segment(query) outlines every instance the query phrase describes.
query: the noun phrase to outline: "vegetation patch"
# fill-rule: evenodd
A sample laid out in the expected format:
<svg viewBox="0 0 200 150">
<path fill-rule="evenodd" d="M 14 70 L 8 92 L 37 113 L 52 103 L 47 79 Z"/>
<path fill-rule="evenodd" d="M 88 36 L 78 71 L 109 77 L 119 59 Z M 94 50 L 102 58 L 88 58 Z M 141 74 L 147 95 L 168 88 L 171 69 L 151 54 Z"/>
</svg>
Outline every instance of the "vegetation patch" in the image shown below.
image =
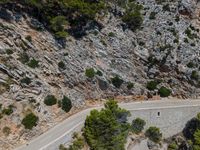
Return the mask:
<svg viewBox="0 0 200 150">
<path fill-rule="evenodd" d="M 61 60 L 58 64 L 58 67 L 62 69 L 66 69 L 65 63 L 62 61 Z"/>
<path fill-rule="evenodd" d="M 56 104 L 57 102 L 57 100 L 54 95 L 49 95 L 45 97 L 44 102 L 47 106 L 51 106 Z"/>
<path fill-rule="evenodd" d="M 124 81 L 117 75 L 115 77 L 111 78 L 111 81 L 113 85 L 117 88 L 120 88 Z"/>
<path fill-rule="evenodd" d="M 35 60 L 37 59 L 32 58 L 27 64 L 28 66 L 32 68 L 36 68 L 39 67 L 39 61 Z"/>
<path fill-rule="evenodd" d="M 156 89 L 157 89 L 157 85 L 160 83 L 157 81 L 149 81 L 148 83 L 147 81 L 147 86 L 146 86 L 148 90 L 152 91 Z"/>
<path fill-rule="evenodd" d="M 12 49 L 6 49 L 6 54 L 10 55 L 14 53 Z"/>
<path fill-rule="evenodd" d="M 23 63 L 23 64 L 28 63 L 29 59 L 29 58 L 28 54 L 24 52 L 25 53 L 21 53 L 18 59 L 19 61 Z"/>
<path fill-rule="evenodd" d="M 171 90 L 163 86 L 159 89 L 158 93 L 159 93 L 161 97 L 167 97 L 171 94 Z"/>
<path fill-rule="evenodd" d="M 123 109 L 119 108 L 117 104 L 114 100 L 110 100 L 105 104 L 105 108 L 100 111 L 95 110 L 91 111 L 90 115 L 86 118 L 85 125 L 83 130 L 83 134 L 85 138 L 91 149 L 95 149 L 98 150 L 102 149 L 119 150 L 124 150 L 124 147 L 128 133 L 129 129 L 129 125 L 127 122 L 127 117 L 129 114 L 129 112 Z"/>
<path fill-rule="evenodd" d="M 135 30 L 140 29 L 141 26 L 143 22 L 143 17 L 141 13 L 141 11 L 143 8 L 143 6 L 138 4 L 134 2 L 130 2 L 126 9 L 125 15 L 122 18 L 122 19 L 128 26 L 132 31 L 137 31 Z"/>
<path fill-rule="evenodd" d="M 85 75 L 89 78 L 93 78 L 94 77 L 96 73 L 94 69 L 95 68 L 87 68 L 85 71 Z"/>
<path fill-rule="evenodd" d="M 61 105 L 60 103 L 62 110 L 64 110 L 65 112 L 69 112 L 70 111 L 72 107 L 72 103 L 70 99 L 67 97 L 65 95 L 61 101 Z"/>
<path fill-rule="evenodd" d="M 19 81 L 23 84 L 27 84 L 28 85 L 33 81 L 28 77 L 26 77 L 22 79 Z"/>
<path fill-rule="evenodd" d="M 159 142 L 161 141 L 162 137 L 162 133 L 161 133 L 159 128 L 155 127 L 149 127 L 145 133 L 145 134 L 148 138 L 154 142 L 158 143 Z"/>
<path fill-rule="evenodd" d="M 192 70 L 191 79 L 198 80 L 199 79 L 199 75 L 197 71 L 195 69 L 193 72 Z"/>
<path fill-rule="evenodd" d="M 13 107 L 14 109 L 13 105 L 9 105 L 8 108 L 4 108 L 2 111 L 2 114 L 8 115 L 8 116 L 12 114 L 13 112 Z"/>
<path fill-rule="evenodd" d="M 11 133 L 11 129 L 9 127 L 5 126 L 2 131 L 3 131 L 4 135 L 7 136 Z"/>
<path fill-rule="evenodd" d="M 134 133 L 139 134 L 141 131 L 142 133 L 142 129 L 143 131 L 145 124 L 146 126 L 146 122 L 143 120 L 139 118 L 136 118 L 136 119 L 132 121 L 132 129 Z"/>
<path fill-rule="evenodd" d="M 27 115 L 23 118 L 22 123 L 24 125 L 25 129 L 31 129 L 35 126 L 37 126 L 37 123 L 39 119 L 35 114 L 31 113 Z"/>
</svg>

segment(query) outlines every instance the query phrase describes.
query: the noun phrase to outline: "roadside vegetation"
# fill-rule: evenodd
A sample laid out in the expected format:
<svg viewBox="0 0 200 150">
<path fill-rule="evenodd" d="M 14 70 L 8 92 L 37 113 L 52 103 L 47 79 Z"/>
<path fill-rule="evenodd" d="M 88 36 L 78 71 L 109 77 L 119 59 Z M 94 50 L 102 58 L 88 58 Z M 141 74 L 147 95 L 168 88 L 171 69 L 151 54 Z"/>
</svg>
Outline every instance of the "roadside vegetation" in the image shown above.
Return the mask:
<svg viewBox="0 0 200 150">
<path fill-rule="evenodd" d="M 59 145 L 59 150 L 81 150 L 86 145 L 87 145 L 93 150 L 125 150 L 125 146 L 127 138 L 131 133 L 136 135 L 143 134 L 147 137 L 152 141 L 156 143 L 159 143 L 162 139 L 162 133 L 161 133 L 159 128 L 155 127 L 149 127 L 144 134 L 143 131 L 146 124 L 146 123 L 143 119 L 139 118 L 133 119 L 132 124 L 128 123 L 128 117 L 130 116 L 130 112 L 126 110 L 119 107 L 116 101 L 112 100 L 108 100 L 105 104 L 105 108 L 101 109 L 100 111 L 96 110 L 91 110 L 90 115 L 86 118 L 85 122 L 84 127 L 81 134 L 75 133 L 73 137 L 73 143 L 67 148 L 63 145 Z"/>
<path fill-rule="evenodd" d="M 37 126 L 37 123 L 39 119 L 34 113 L 30 113 L 24 117 L 21 123 L 24 125 L 25 129 L 31 129 L 35 126 Z"/>
<path fill-rule="evenodd" d="M 193 118 L 187 122 L 184 129 L 183 130 L 181 138 L 180 137 L 172 137 L 172 138 L 169 144 L 168 149 L 169 150 L 177 150 L 181 149 L 196 150 L 200 150 L 200 113 L 198 113 L 196 117 Z M 178 141 L 178 139 L 183 139 L 180 141 Z"/>
</svg>

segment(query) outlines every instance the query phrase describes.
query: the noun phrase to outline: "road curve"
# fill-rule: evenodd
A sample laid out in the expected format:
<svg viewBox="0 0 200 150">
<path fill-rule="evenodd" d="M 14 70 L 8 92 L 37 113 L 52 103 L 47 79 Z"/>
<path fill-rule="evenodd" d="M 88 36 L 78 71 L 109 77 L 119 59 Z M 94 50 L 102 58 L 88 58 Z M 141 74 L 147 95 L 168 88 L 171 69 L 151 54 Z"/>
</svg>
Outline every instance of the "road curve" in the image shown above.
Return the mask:
<svg viewBox="0 0 200 150">
<path fill-rule="evenodd" d="M 76 129 L 77 128 L 83 125 L 85 119 L 92 109 L 100 109 L 103 107 L 93 107 L 95 108 L 90 108 L 82 111 L 68 118 L 59 124 L 49 130 L 43 134 L 29 142 L 29 143 L 20 147 L 16 148 L 16 150 L 41 150 L 48 149 L 49 146 L 55 143 L 61 141 L 59 140 L 68 134 L 72 134 Z M 190 107 L 196 106 L 200 106 L 200 100 L 158 100 L 156 101 L 145 101 L 139 102 L 123 103 L 119 103 L 119 106 L 126 109 L 130 111 L 133 110 L 142 110 L 171 108 Z"/>
</svg>

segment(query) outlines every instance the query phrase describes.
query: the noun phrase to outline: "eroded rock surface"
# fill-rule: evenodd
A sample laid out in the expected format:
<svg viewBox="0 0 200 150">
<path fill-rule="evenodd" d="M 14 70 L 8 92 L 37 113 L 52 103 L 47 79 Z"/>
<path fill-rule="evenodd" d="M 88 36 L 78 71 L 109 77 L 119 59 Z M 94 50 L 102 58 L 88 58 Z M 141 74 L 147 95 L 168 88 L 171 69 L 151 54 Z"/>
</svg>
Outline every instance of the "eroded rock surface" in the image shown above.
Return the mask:
<svg viewBox="0 0 200 150">
<path fill-rule="evenodd" d="M 43 103 L 44 98 L 50 94 L 55 95 L 59 100 L 64 95 L 68 96 L 72 101 L 74 109 L 83 107 L 86 100 L 99 99 L 121 95 L 154 95 L 157 91 L 150 91 L 145 87 L 148 81 L 157 79 L 162 81 L 157 87 L 165 86 L 172 90 L 172 95 L 181 98 L 199 97 L 199 88 L 200 84 L 199 77 L 199 59 L 200 45 L 199 43 L 200 37 L 199 33 L 200 25 L 199 21 L 200 3 L 194 0 L 184 0 L 164 2 L 158 5 L 154 0 L 142 0 L 138 1 L 144 7 L 143 11 L 144 21 L 141 30 L 134 32 L 124 27 L 119 14 L 124 12 L 119 10 L 120 13 L 114 14 L 110 12 L 96 19 L 102 24 L 102 31 L 98 27 L 94 30 L 89 30 L 86 36 L 78 40 L 71 36 L 68 37 L 63 47 L 41 23 L 26 14 L 21 14 L 0 8 L 0 21 L 0 96 L 2 107 L 6 107 L 12 104 L 16 108 L 11 116 L 8 116 L 1 119 L 0 129 L 8 125 L 11 129 L 11 134 L 7 136 L 0 132 L 0 145 L 9 147 L 33 138 L 65 118 L 66 114 L 56 106 L 48 107 Z M 31 131 L 25 130 L 21 124 L 22 117 L 30 110 L 37 114 L 40 119 L 38 126 Z M 85 76 L 85 68 L 93 68 L 102 72 L 102 75 L 96 75 L 92 80 Z M 111 78 L 118 76 L 124 81 L 120 88 L 117 88 L 111 84 Z M 28 66 L 29 61 L 34 59 L 38 62 L 38 66 L 34 68 Z M 65 68 L 59 68 L 58 63 L 62 61 L 65 65 Z M 130 89 L 126 88 L 129 83 L 133 83 L 134 87 Z M 155 20 L 149 17 L 152 12 L 155 12 Z M 29 79 L 30 83 L 21 82 L 24 78 Z M 190 77 L 195 70 L 197 78 Z M 37 32 L 37 28 L 43 29 Z M 10 145 L 5 143 L 9 141 Z"/>
</svg>

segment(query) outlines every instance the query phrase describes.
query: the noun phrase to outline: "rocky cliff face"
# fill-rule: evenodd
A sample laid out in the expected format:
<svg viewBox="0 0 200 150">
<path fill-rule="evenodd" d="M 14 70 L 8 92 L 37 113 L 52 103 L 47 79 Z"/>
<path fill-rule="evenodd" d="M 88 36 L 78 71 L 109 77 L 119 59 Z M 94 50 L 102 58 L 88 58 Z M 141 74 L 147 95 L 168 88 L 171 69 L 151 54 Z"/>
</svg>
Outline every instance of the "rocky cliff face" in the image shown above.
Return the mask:
<svg viewBox="0 0 200 150">
<path fill-rule="evenodd" d="M 44 130 L 62 120 L 66 113 L 56 106 L 48 107 L 43 103 L 44 98 L 49 94 L 54 95 L 59 99 L 64 95 L 68 96 L 72 101 L 74 108 L 79 108 L 84 106 L 86 100 L 99 99 L 121 95 L 145 95 L 150 97 L 156 93 L 156 91 L 149 91 L 146 87 L 148 81 L 159 80 L 158 88 L 162 86 L 166 87 L 172 91 L 171 95 L 181 98 L 186 98 L 199 96 L 200 89 L 199 68 L 200 37 L 199 33 L 200 25 L 199 19 L 200 5 L 196 0 L 184 0 L 174 1 L 174 0 L 158 3 L 159 0 L 140 0 L 139 3 L 143 5 L 144 9 L 142 11 L 144 19 L 141 29 L 133 32 L 127 28 L 120 18 L 120 14 L 123 14 L 123 10 L 118 9 L 104 14 L 100 14 L 96 17 L 102 28 L 94 25 L 94 29 L 87 30 L 87 35 L 80 39 L 77 39 L 71 36 L 67 37 L 66 41 L 57 41 L 45 28 L 40 22 L 25 13 L 21 13 L 2 8 L 0 8 L 0 102 L 5 108 L 12 104 L 14 113 L 9 116 L 4 116 L 1 120 L 1 129 L 8 125 L 11 129 L 11 134 L 4 139 L 0 139 L 0 144 L 4 146 L 10 147 L 39 134 Z M 31 131 L 24 130 L 21 121 L 24 115 L 31 110 L 39 116 L 39 124 Z M 89 78 L 85 75 L 86 68 L 93 68 L 98 72 L 93 79 Z M 121 78 L 122 84 L 118 89 L 112 83 L 112 78 L 117 76 Z M 43 29 L 42 31 L 35 30 L 39 27 Z M 2 132 L 1 137 L 6 136 Z"/>
</svg>

